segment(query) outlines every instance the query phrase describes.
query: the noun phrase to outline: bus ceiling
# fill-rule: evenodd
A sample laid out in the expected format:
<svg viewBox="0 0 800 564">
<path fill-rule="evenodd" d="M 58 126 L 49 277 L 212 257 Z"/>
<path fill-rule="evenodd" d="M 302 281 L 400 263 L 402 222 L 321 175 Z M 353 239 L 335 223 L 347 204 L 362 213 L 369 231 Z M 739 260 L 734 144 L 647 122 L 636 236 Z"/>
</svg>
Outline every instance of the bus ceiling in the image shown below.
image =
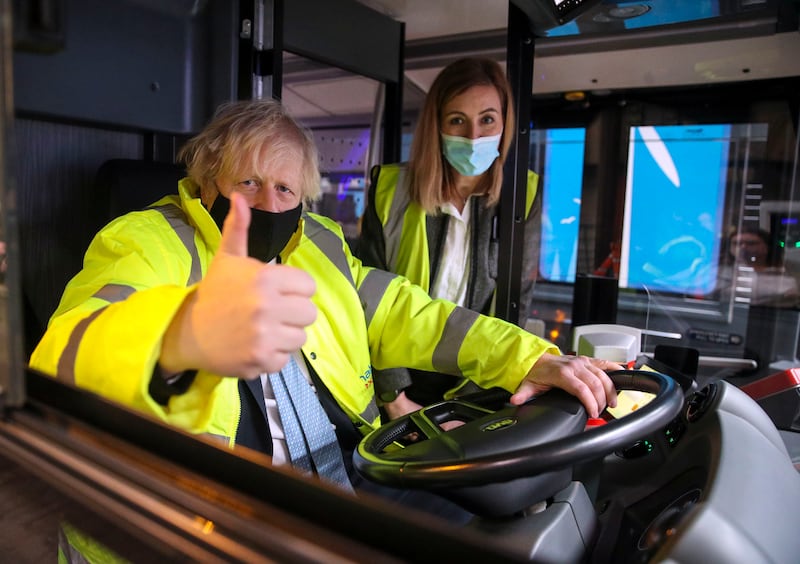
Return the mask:
<svg viewBox="0 0 800 564">
<path fill-rule="evenodd" d="M 749 81 L 800 75 L 800 60 L 792 54 L 800 51 L 797 13 L 799 4 L 794 0 L 742 0 L 734 2 L 705 2 L 662 0 L 605 1 L 591 0 L 582 2 L 515 0 L 406 0 L 400 3 L 388 0 L 359 0 L 359 2 L 405 24 L 403 108 L 412 118 L 437 74 L 445 65 L 466 54 L 488 56 L 505 64 L 507 58 L 509 4 L 527 19 L 534 44 L 532 95 L 550 96 L 576 91 L 592 92 Z M 377 84 L 324 64 L 288 54 L 284 64 L 284 100 L 314 126 L 366 123 L 371 111 Z M 347 97 L 340 94 L 343 87 L 349 88 Z M 338 84 L 337 90 L 320 86 Z M 340 111 L 343 98 L 349 106 Z M 565 12 L 557 20 L 558 8 Z"/>
</svg>

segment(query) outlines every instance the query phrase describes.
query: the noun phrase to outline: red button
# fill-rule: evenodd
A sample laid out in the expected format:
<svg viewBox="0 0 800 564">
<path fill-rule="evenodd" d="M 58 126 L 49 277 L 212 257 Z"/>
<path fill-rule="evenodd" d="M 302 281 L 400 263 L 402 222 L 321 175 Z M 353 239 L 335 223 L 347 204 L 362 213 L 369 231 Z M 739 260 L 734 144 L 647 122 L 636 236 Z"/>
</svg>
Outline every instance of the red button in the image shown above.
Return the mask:
<svg viewBox="0 0 800 564">
<path fill-rule="evenodd" d="M 601 418 L 589 418 L 586 423 L 585 429 L 587 429 L 592 427 L 596 427 L 604 425 L 608 422 L 607 421 Z"/>
</svg>

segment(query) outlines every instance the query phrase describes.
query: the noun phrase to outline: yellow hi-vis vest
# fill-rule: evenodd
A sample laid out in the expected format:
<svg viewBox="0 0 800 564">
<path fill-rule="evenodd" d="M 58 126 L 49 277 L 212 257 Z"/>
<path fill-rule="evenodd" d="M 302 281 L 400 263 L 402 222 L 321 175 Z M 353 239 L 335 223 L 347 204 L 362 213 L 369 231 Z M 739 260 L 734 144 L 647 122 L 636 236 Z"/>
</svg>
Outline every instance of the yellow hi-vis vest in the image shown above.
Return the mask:
<svg viewBox="0 0 800 564">
<path fill-rule="evenodd" d="M 30 360 L 31 367 L 189 431 L 226 437 L 232 447 L 241 414 L 237 379 L 200 370 L 188 390 L 161 405 L 149 395 L 149 384 L 159 357 L 162 338 L 175 313 L 205 273 L 220 243 L 220 231 L 198 198 L 199 188 L 186 178 L 179 183 L 179 195 L 165 197 L 150 208 L 115 219 L 95 236 L 86 254 L 83 269 L 69 282 L 59 305 Z M 372 380 L 372 366 L 379 369 L 404 366 L 465 376 L 486 387 L 497 386 L 513 391 L 537 359 L 545 352 L 558 353 L 558 348 L 503 321 L 482 316 L 445 301 L 433 300 L 420 288 L 398 276 L 364 266 L 350 252 L 338 225 L 329 219 L 306 212 L 299 228 L 281 254 L 282 263 L 306 270 L 316 281 L 317 291 L 312 299 L 319 311 L 315 322 L 307 328 L 307 340 L 301 352 L 351 420 L 365 434 L 380 423 Z"/>
<path fill-rule="evenodd" d="M 375 192 L 375 209 L 384 230 L 386 263 L 390 271 L 402 275 L 423 288 L 426 292 L 430 291 L 430 275 L 431 269 L 426 227 L 426 211 L 416 202 L 411 201 L 407 188 L 401 186 L 405 181 L 406 167 L 401 164 L 380 165 L 380 172 Z M 525 219 L 529 216 L 537 191 L 539 176 L 534 172 L 529 170 L 527 176 L 525 211 Z M 405 208 L 404 214 L 398 212 Z"/>
</svg>

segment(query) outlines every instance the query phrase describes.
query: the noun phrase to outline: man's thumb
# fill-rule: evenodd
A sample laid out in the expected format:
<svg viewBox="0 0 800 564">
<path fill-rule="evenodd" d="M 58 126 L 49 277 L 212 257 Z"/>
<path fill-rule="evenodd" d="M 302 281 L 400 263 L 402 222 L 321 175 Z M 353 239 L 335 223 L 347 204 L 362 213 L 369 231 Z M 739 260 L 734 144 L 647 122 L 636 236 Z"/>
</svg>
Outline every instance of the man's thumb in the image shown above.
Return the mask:
<svg viewBox="0 0 800 564">
<path fill-rule="evenodd" d="M 230 209 L 223 223 L 222 236 L 219 251 L 234 256 L 248 256 L 248 232 L 251 216 L 251 212 L 244 197 L 240 194 L 236 192 L 232 192 L 230 198 Z"/>
</svg>

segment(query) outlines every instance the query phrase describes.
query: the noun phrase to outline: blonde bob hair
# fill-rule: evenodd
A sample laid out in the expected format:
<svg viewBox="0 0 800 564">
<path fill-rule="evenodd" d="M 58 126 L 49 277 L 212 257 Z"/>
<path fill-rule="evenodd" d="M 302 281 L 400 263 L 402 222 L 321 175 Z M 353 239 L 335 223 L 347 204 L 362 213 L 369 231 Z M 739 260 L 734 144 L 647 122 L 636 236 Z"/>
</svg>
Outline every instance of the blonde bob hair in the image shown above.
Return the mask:
<svg viewBox="0 0 800 564">
<path fill-rule="evenodd" d="M 270 161 L 295 158 L 302 170 L 300 192 L 301 200 L 307 204 L 317 199 L 320 193 L 320 175 L 318 163 L 318 152 L 311 134 L 293 118 L 287 112 L 280 102 L 270 99 L 257 99 L 227 103 L 220 106 L 207 126 L 180 149 L 178 159 L 186 165 L 188 175 L 203 191 L 216 190 L 214 180 L 221 176 L 233 177 L 245 171 L 259 172 L 270 166 Z M 268 162 L 261 161 L 262 150 L 268 147 Z"/>
<path fill-rule="evenodd" d="M 491 59 L 479 58 L 463 58 L 452 63 L 443 69 L 435 79 L 426 97 L 416 128 L 411 147 L 407 174 L 411 200 L 416 202 L 429 213 L 434 213 L 436 209 L 456 195 L 454 172 L 444 156 L 440 137 L 441 113 L 445 105 L 451 100 L 473 86 L 483 85 L 494 86 L 500 98 L 503 117 L 503 131 L 499 147 L 500 155 L 480 178 L 475 192 L 486 196 L 486 206 L 493 206 L 499 201 L 503 178 L 503 166 L 512 141 L 514 129 L 514 114 L 511 87 L 500 65 Z"/>
</svg>

